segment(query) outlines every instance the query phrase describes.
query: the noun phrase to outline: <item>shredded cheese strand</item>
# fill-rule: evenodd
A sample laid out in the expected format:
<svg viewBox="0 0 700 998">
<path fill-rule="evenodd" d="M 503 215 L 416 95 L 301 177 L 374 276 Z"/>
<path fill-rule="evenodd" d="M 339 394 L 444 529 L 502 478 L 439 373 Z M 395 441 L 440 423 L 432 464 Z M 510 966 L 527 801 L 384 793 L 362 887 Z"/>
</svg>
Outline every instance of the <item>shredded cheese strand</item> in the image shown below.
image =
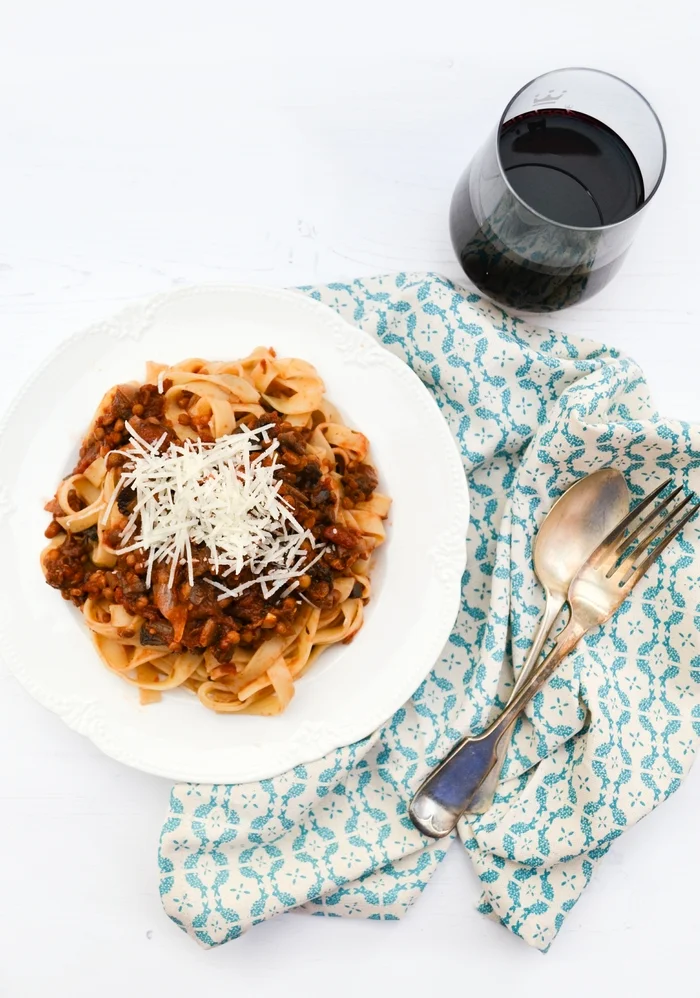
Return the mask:
<svg viewBox="0 0 700 998">
<path fill-rule="evenodd" d="M 288 502 L 278 494 L 282 483 L 276 478 L 278 441 L 267 434 L 272 424 L 253 430 L 244 427 L 213 442 L 185 440 L 182 444 L 173 441 L 161 454 L 165 436 L 150 445 L 127 423 L 130 440 L 129 458 L 102 517 L 105 524 L 121 491 L 131 489 L 136 495 L 136 503 L 121 533 L 120 555 L 139 550 L 148 551 L 146 585 L 150 587 L 154 565 L 164 562 L 170 566 L 169 587 L 173 586 L 178 566 L 186 563 L 190 586 L 194 584 L 192 546 L 205 545 L 212 573 L 223 577 L 249 569 L 255 579 L 230 587 L 212 579 L 208 580 L 220 590 L 219 599 L 238 595 L 259 583 L 266 600 L 283 588 L 286 594 L 296 588 L 296 582 L 323 554 L 325 547 L 309 562 L 309 553 L 318 547 L 313 534 L 298 523 Z"/>
</svg>

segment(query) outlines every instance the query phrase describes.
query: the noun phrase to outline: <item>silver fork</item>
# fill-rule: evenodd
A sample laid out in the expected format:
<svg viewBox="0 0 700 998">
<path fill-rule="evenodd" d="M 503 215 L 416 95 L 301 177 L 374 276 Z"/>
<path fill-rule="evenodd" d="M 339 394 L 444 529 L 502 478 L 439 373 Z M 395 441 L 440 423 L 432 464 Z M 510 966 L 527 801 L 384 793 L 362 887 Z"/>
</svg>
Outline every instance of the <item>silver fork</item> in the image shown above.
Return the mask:
<svg viewBox="0 0 700 998">
<path fill-rule="evenodd" d="M 692 493 L 686 496 L 671 509 L 668 508 L 681 491 L 678 487 L 655 508 L 627 535 L 628 530 L 635 521 L 671 483 L 669 479 L 643 499 L 611 532 L 592 554 L 575 576 L 569 589 L 570 619 L 558 637 L 555 646 L 498 717 L 482 734 L 463 740 L 426 779 L 412 800 L 409 812 L 412 821 L 424 834 L 438 838 L 449 834 L 496 762 L 498 744 L 516 718 L 535 695 L 548 681 L 562 660 L 589 630 L 605 622 L 627 597 L 655 560 L 700 507 L 700 503 L 691 506 L 681 518 L 676 519 L 694 497 Z M 666 514 L 654 525 L 661 513 L 666 510 Z M 650 546 L 659 538 L 659 542 L 654 548 Z"/>
</svg>

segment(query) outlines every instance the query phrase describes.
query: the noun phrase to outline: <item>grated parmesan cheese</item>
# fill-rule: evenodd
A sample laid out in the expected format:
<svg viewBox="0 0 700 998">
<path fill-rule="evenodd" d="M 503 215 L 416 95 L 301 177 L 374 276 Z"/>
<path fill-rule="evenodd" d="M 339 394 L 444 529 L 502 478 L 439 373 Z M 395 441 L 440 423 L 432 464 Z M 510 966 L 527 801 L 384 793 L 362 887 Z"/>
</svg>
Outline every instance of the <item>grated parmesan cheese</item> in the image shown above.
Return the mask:
<svg viewBox="0 0 700 998">
<path fill-rule="evenodd" d="M 308 562 L 309 552 L 317 547 L 313 534 L 298 523 L 289 504 L 278 494 L 282 482 L 276 479 L 278 440 L 271 440 L 267 432 L 272 424 L 251 431 L 242 425 L 239 432 L 221 437 L 212 443 L 186 440 L 182 444 L 173 442 L 160 454 L 165 435 L 150 445 L 127 423 L 131 447 L 129 458 L 101 521 L 106 523 L 120 492 L 128 487 L 136 493 L 136 504 L 121 534 L 120 554 L 141 550 L 148 551 L 146 586 L 150 586 L 154 564 L 164 562 L 170 566 L 169 587 L 173 587 L 177 566 L 186 563 L 190 585 L 194 584 L 192 545 L 206 545 L 212 573 L 225 578 L 248 567 L 254 580 L 229 587 L 217 580 L 208 580 L 220 590 L 219 599 L 237 595 L 258 584 L 267 600 L 284 587 L 285 595 L 297 587 L 296 580 L 324 555 L 324 547 Z"/>
</svg>

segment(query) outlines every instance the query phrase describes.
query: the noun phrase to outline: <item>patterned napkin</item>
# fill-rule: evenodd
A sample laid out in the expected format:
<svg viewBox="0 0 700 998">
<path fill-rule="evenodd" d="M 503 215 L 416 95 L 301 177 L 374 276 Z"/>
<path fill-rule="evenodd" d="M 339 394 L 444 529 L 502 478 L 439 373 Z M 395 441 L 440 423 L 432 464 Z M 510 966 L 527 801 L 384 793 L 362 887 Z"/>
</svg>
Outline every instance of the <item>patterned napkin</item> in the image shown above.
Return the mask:
<svg viewBox="0 0 700 998">
<path fill-rule="evenodd" d="M 209 947 L 235 938 L 253 924 L 286 910 L 301 909 L 312 914 L 398 920 L 421 894 L 450 842 L 425 839 L 408 820 L 407 805 L 418 784 L 461 735 L 480 731 L 505 702 L 543 608 L 543 593 L 532 572 L 532 539 L 555 498 L 578 478 L 609 464 L 623 471 L 636 500 L 666 477 L 700 490 L 700 429 L 656 416 L 641 370 L 609 348 L 529 326 L 437 276 L 400 275 L 304 290 L 370 332 L 414 369 L 428 387 L 458 441 L 470 485 L 472 510 L 461 611 L 446 648 L 410 701 L 369 738 L 278 777 L 247 785 L 179 785 L 174 788 L 160 847 L 161 893 L 166 913 L 191 935 Z M 586 637 L 528 709 L 513 738 L 495 802 L 486 815 L 464 818 L 458 834 L 482 883 L 479 909 L 534 946 L 546 950 L 614 839 L 677 789 L 691 764 L 700 727 L 700 576 L 694 555 L 699 529 L 692 520 L 610 621 Z"/>
</svg>

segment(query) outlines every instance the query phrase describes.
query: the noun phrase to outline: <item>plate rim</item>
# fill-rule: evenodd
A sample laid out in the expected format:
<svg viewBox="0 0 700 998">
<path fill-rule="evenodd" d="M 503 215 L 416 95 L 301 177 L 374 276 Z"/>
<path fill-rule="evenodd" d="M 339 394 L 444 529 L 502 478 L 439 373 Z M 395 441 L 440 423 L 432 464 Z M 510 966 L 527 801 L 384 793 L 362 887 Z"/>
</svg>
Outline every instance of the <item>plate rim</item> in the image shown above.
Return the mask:
<svg viewBox="0 0 700 998">
<path fill-rule="evenodd" d="M 339 335 L 350 345 L 354 342 L 365 350 L 364 363 L 373 359 L 392 369 L 396 376 L 413 383 L 414 393 L 421 392 L 440 420 L 444 454 L 449 455 L 450 473 L 456 487 L 452 502 L 457 514 L 446 542 L 447 530 L 442 531 L 440 549 L 435 552 L 436 572 L 442 587 L 441 612 L 438 619 L 431 617 L 430 631 L 437 636 L 425 643 L 432 649 L 420 666 L 408 671 L 412 679 L 401 684 L 400 689 L 410 688 L 387 713 L 384 707 L 367 715 L 363 723 L 348 724 L 340 742 L 330 726 L 317 725 L 316 737 L 305 742 L 279 742 L 280 746 L 294 744 L 298 752 L 291 759 L 257 770 L 253 767 L 243 776 L 232 777 L 212 769 L 204 773 L 195 767 L 190 771 L 154 764 L 113 739 L 103 717 L 102 704 L 95 701 L 87 703 L 68 696 L 61 701 L 32 677 L 31 669 L 26 669 L 5 633 L 5 610 L 0 606 L 0 656 L 8 671 L 37 702 L 58 716 L 69 728 L 86 737 L 108 757 L 143 772 L 177 781 L 208 783 L 239 783 L 271 778 L 300 765 L 308 764 L 342 748 L 366 738 L 383 725 L 412 695 L 427 675 L 448 639 L 460 608 L 462 575 L 467 561 L 466 542 L 470 508 L 469 489 L 457 442 L 428 389 L 408 364 L 366 330 L 350 322 L 339 312 L 300 289 L 278 288 L 247 283 L 217 282 L 195 284 L 136 299 L 119 309 L 108 318 L 94 322 L 64 338 L 35 368 L 17 391 L 0 419 L 0 447 L 8 434 L 24 399 L 37 382 L 56 361 L 76 344 L 103 333 L 119 339 L 127 336 L 138 340 L 160 307 L 175 300 L 209 293 L 244 294 L 289 302 L 316 314 L 328 324 L 333 322 Z M 0 514 L 11 507 L 10 488 L 0 484 Z M 141 333 L 134 336 L 125 331 L 136 320 L 141 322 Z"/>
</svg>

